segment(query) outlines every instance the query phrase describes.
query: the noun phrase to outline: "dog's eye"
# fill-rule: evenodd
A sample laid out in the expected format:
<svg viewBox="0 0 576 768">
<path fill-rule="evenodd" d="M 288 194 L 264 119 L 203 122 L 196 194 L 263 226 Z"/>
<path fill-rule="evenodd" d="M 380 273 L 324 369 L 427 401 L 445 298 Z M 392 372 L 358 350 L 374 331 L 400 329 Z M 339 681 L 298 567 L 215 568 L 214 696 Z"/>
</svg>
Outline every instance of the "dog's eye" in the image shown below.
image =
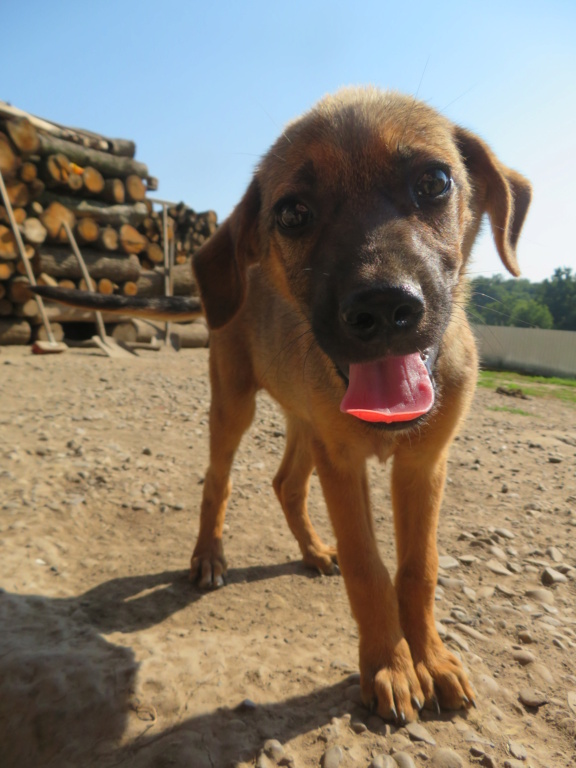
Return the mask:
<svg viewBox="0 0 576 768">
<path fill-rule="evenodd" d="M 438 198 L 446 194 L 450 189 L 452 185 L 452 180 L 448 174 L 441 168 L 434 168 L 428 170 L 421 175 L 418 180 L 415 187 L 416 194 L 419 199 L 425 199 L 429 200 Z"/>
<path fill-rule="evenodd" d="M 276 214 L 276 221 L 281 229 L 292 230 L 302 227 L 310 221 L 311 217 L 311 213 L 308 207 L 302 203 L 294 201 L 282 203 L 278 208 Z"/>
</svg>

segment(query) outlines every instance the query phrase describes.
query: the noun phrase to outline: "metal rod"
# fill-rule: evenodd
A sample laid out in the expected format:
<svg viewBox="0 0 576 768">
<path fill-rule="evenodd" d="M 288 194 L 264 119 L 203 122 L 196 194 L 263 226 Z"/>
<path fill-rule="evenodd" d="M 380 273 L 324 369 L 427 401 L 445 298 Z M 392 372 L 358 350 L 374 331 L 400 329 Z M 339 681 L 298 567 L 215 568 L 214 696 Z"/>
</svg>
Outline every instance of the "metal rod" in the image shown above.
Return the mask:
<svg viewBox="0 0 576 768">
<path fill-rule="evenodd" d="M 15 219 L 11 202 L 9 198 L 1 170 L 0 173 L 0 189 L 9 220 L 28 279 L 32 287 L 37 285 L 34 274 L 28 258 L 26 254 L 25 249 L 18 226 Z M 43 301 L 39 295 L 35 295 L 35 299 L 38 305 L 42 322 L 45 328 L 50 344 L 54 345 L 58 344 L 53 334 Z"/>
</svg>

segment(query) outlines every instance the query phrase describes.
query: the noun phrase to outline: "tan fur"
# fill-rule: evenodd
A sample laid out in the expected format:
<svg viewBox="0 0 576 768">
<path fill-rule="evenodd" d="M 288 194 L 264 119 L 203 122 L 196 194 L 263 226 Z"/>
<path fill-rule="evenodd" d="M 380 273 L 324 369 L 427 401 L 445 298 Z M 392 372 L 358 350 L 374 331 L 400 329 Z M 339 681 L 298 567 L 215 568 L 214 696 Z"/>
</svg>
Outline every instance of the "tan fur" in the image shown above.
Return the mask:
<svg viewBox="0 0 576 768">
<path fill-rule="evenodd" d="M 234 452 L 253 417 L 256 391 L 264 387 L 282 405 L 287 421 L 286 450 L 273 487 L 307 564 L 329 575 L 339 564 L 359 631 L 361 684 L 364 700 L 386 718 L 413 720 L 424 703 L 451 708 L 469 707 L 474 695 L 461 664 L 443 645 L 434 623 L 434 596 L 438 563 L 436 532 L 449 448 L 472 399 L 478 371 L 475 343 L 465 315 L 465 268 L 484 213 L 489 216 L 498 253 L 510 273 L 519 274 L 515 249 L 532 193 L 525 178 L 501 164 L 482 140 L 412 98 L 373 89 L 346 89 L 328 98 L 287 128 L 262 161 L 237 209 L 195 256 L 194 269 L 211 334 L 210 355 L 210 461 L 205 480 L 198 539 L 192 556 L 191 575 L 205 588 L 222 585 L 226 571 L 222 534 Z M 349 363 L 435 349 L 436 402 L 430 412 L 416 421 L 388 430 L 339 412 L 346 385 L 342 373 Z M 393 582 L 380 557 L 374 532 L 365 462 L 373 455 L 384 461 L 393 457 L 392 492 L 398 568 Z M 390 313 L 386 297 L 389 287 L 409 297 L 416 293 L 422 306 L 406 332 L 394 320 L 369 339 L 361 338 L 342 310 L 357 296 L 382 296 L 375 315 Z M 309 477 L 316 467 L 337 541 L 337 550 L 323 544 L 312 526 L 306 506 Z M 421 174 L 430 168 L 444 168 L 453 181 L 449 194 L 432 202 L 415 197 Z M 304 205 L 313 214 L 309 225 L 287 233 L 280 213 L 286 200 Z"/>
</svg>

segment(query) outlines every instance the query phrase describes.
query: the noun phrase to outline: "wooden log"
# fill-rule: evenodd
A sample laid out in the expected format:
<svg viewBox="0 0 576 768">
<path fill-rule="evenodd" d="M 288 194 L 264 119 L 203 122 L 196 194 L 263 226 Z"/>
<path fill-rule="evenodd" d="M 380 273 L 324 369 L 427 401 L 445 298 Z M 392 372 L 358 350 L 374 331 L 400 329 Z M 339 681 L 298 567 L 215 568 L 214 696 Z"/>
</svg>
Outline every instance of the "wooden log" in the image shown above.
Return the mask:
<svg viewBox="0 0 576 768">
<path fill-rule="evenodd" d="M 74 230 L 76 238 L 80 244 L 93 243 L 97 242 L 100 234 L 100 228 L 97 222 L 89 218 L 82 218 L 77 221 Z"/>
<path fill-rule="evenodd" d="M 82 175 L 82 179 L 84 187 L 87 193 L 92 196 L 98 196 L 103 192 L 105 185 L 104 178 L 98 169 L 87 165 Z"/>
<path fill-rule="evenodd" d="M 43 192 L 38 201 L 45 206 L 50 206 L 53 202 L 57 202 L 70 210 L 77 218 L 90 217 L 102 224 L 119 227 L 125 224 L 129 224 L 136 227 L 141 224 L 148 214 L 148 209 L 145 203 L 137 203 L 133 205 L 111 205 L 95 200 L 80 200 L 55 194 L 50 192 Z"/>
<path fill-rule="evenodd" d="M 0 300 L 0 317 L 8 317 L 13 315 L 14 309 L 13 303 L 6 297 L 2 297 Z"/>
<path fill-rule="evenodd" d="M 136 342 L 137 340 L 138 332 L 134 322 L 131 320 L 127 320 L 119 323 L 111 324 L 107 329 L 107 334 L 117 341 L 126 342 Z"/>
<path fill-rule="evenodd" d="M 32 181 L 36 179 L 38 172 L 37 165 L 33 162 L 29 161 L 25 161 L 20 168 L 19 175 L 21 180 L 27 183 Z"/>
<path fill-rule="evenodd" d="M 37 201 L 35 200 L 29 205 L 29 209 L 32 214 L 37 216 L 40 217 L 44 210 L 44 207 Z"/>
<path fill-rule="evenodd" d="M 122 294 L 125 296 L 136 296 L 138 293 L 138 287 L 136 282 L 132 281 L 126 281 L 122 286 Z"/>
<path fill-rule="evenodd" d="M 13 345 L 24 345 L 30 342 L 31 335 L 31 329 L 30 324 L 26 320 L 9 318 L 0 320 L 0 346 Z"/>
<path fill-rule="evenodd" d="M 79 282 L 78 285 L 79 290 L 84 291 L 97 291 L 97 283 L 91 277 L 90 282 L 90 287 L 84 277 L 82 277 Z"/>
<path fill-rule="evenodd" d="M 145 250 L 147 243 L 146 237 L 141 234 L 133 226 L 126 224 L 120 228 L 119 235 L 119 242 L 121 250 L 125 253 L 130 254 L 138 254 Z"/>
<path fill-rule="evenodd" d="M 114 178 L 112 179 L 105 179 L 104 188 L 102 192 L 102 198 L 107 202 L 114 204 L 124 204 L 126 196 L 124 182 L 118 178 Z"/>
<path fill-rule="evenodd" d="M 163 264 L 164 260 L 164 253 L 162 248 L 158 243 L 152 242 L 148 242 L 146 249 L 146 255 L 150 262 L 154 264 Z"/>
<path fill-rule="evenodd" d="M 33 245 L 40 245 L 46 240 L 47 234 L 47 230 L 39 219 L 34 217 L 28 217 L 19 227 L 25 241 Z"/>
<path fill-rule="evenodd" d="M 45 158 L 42 167 L 42 176 L 48 187 L 67 185 L 71 170 L 71 165 L 67 156 L 61 153 L 50 155 Z"/>
<path fill-rule="evenodd" d="M 50 322 L 71 323 L 94 323 L 94 312 L 77 308 L 69 307 L 65 305 L 53 303 L 45 301 L 45 306 L 47 315 Z M 115 323 L 131 319 L 128 315 L 127 316 L 104 312 L 102 315 L 105 323 Z"/>
<path fill-rule="evenodd" d="M 136 153 L 136 145 L 133 141 L 124 139 L 105 139 L 108 143 L 108 151 L 116 155 L 129 158 L 134 158 Z"/>
<path fill-rule="evenodd" d="M 56 287 L 59 285 L 57 280 L 51 276 L 44 273 L 40 273 L 37 277 L 37 284 L 43 286 Z"/>
<path fill-rule="evenodd" d="M 0 170 L 5 180 L 11 179 L 15 177 L 20 166 L 21 161 L 14 151 L 8 138 L 4 133 L 0 133 Z"/>
<path fill-rule="evenodd" d="M 44 192 L 45 188 L 45 184 L 40 179 L 36 178 L 29 182 L 28 187 L 31 201 L 38 197 Z"/>
<path fill-rule="evenodd" d="M 83 181 L 83 176 L 79 175 L 75 173 L 71 173 L 68 178 L 67 185 L 67 189 L 74 194 L 79 193 L 83 190 L 84 186 Z"/>
<path fill-rule="evenodd" d="M 0 282 L 0 299 L 3 299 L 6 295 L 6 289 L 7 291 L 6 285 L 2 282 Z"/>
<path fill-rule="evenodd" d="M 157 191 L 159 186 L 159 182 L 157 178 L 149 176 L 146 179 L 147 190 L 151 192 Z"/>
<path fill-rule="evenodd" d="M 174 295 L 181 296 L 189 295 L 198 296 L 198 291 L 190 265 L 179 265 L 174 267 L 172 271 L 173 281 Z M 143 270 L 137 282 L 138 290 L 138 296 L 148 297 L 164 295 L 164 275 L 162 270 L 146 271 Z"/>
<path fill-rule="evenodd" d="M 14 316 L 28 319 L 30 322 L 34 322 L 37 318 L 40 319 L 40 313 L 37 301 L 32 298 L 22 303 L 14 303 L 13 312 Z"/>
<path fill-rule="evenodd" d="M 58 281 L 58 287 L 66 289 L 75 289 L 78 287 L 77 286 L 74 280 L 65 278 Z"/>
<path fill-rule="evenodd" d="M 39 142 L 38 153 L 42 155 L 60 153 L 64 154 L 72 161 L 82 167 L 91 166 L 99 170 L 104 176 L 125 178 L 133 173 L 141 178 L 149 177 L 148 170 L 146 165 L 130 158 L 115 155 L 82 146 L 56 137 L 48 134 L 38 134 Z"/>
<path fill-rule="evenodd" d="M 201 318 L 190 323 L 182 324 L 178 324 L 174 326 L 170 336 L 176 341 L 178 348 L 201 348 L 209 346 L 209 332 L 205 319 Z"/>
<path fill-rule="evenodd" d="M 109 278 L 103 278 L 98 281 L 97 288 L 98 293 L 105 295 L 109 295 L 113 294 L 117 286 L 116 284 L 112 282 Z"/>
<path fill-rule="evenodd" d="M 22 224 L 27 216 L 26 209 L 19 207 L 13 209 L 14 218 L 17 224 Z M 7 212 L 5 206 L 0 206 L 0 222 L 10 224 L 10 220 Z"/>
<path fill-rule="evenodd" d="M 13 303 L 22 304 L 33 298 L 33 294 L 29 290 L 30 283 L 27 277 L 19 275 L 14 277 L 13 277 L 8 286 L 8 296 Z"/>
<path fill-rule="evenodd" d="M 125 187 L 127 199 L 132 202 L 140 202 L 144 200 L 146 195 L 146 186 L 140 177 L 134 174 L 128 175 L 125 180 Z"/>
<path fill-rule="evenodd" d="M 35 247 L 29 244 L 25 244 L 25 250 L 28 261 L 32 270 L 35 275 L 39 273 L 39 259 Z M 27 271 L 24 263 L 20 258 L 15 262 L 16 268 L 16 272 L 21 275 L 27 276 Z"/>
<path fill-rule="evenodd" d="M 39 151 L 40 144 L 37 130 L 29 119 L 25 117 L 17 118 L 6 121 L 6 128 L 9 135 L 15 145 L 22 154 L 35 154 Z"/>
<path fill-rule="evenodd" d="M 11 229 L 7 226 L 0 224 L 0 258 L 4 260 L 10 260 L 18 258 L 18 250 L 16 241 Z"/>
<path fill-rule="evenodd" d="M 34 327 L 32 331 L 33 340 L 44 341 L 50 341 L 45 326 L 41 324 Z M 57 322 L 51 322 L 50 327 L 55 341 L 60 342 L 64 340 L 65 334 L 63 325 Z"/>
<path fill-rule="evenodd" d="M 85 249 L 82 254 L 91 277 L 97 280 L 106 277 L 117 283 L 121 283 L 130 280 L 138 281 L 141 270 L 139 261 L 136 255 L 124 256 L 117 256 L 107 253 Z M 44 245 L 39 251 L 40 271 L 57 278 L 79 279 L 83 276 L 76 257 L 66 247 L 48 246 Z"/>
<path fill-rule="evenodd" d="M 98 246 L 103 250 L 110 251 L 112 252 L 117 250 L 119 245 L 118 232 L 111 226 L 100 228 L 99 236 L 97 242 Z"/>
<path fill-rule="evenodd" d="M 45 209 L 41 216 L 42 224 L 46 227 L 49 239 L 59 242 L 67 242 L 68 240 L 63 224 L 64 220 L 72 230 L 76 221 L 74 213 L 66 206 L 55 200 Z"/>
<path fill-rule="evenodd" d="M 8 179 L 5 184 L 8 196 L 12 207 L 26 207 L 32 198 L 29 186 L 18 179 Z"/>
<path fill-rule="evenodd" d="M 0 261 L 0 280 L 4 281 L 9 279 L 13 275 L 16 268 L 14 261 Z"/>
</svg>

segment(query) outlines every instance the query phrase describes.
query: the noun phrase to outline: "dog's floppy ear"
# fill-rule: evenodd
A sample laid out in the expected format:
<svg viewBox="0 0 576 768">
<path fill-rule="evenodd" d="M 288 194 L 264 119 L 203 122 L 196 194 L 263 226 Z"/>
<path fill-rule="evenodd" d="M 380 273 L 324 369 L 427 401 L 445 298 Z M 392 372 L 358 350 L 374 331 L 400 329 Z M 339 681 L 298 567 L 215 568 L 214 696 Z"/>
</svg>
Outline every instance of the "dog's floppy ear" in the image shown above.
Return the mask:
<svg viewBox="0 0 576 768">
<path fill-rule="evenodd" d="M 516 256 L 516 248 L 519 237 L 531 199 L 531 185 L 523 176 L 502 164 L 484 142 L 474 134 L 461 128 L 456 128 L 456 140 L 473 185 L 472 206 L 475 211 L 478 224 L 483 213 L 487 213 L 490 220 L 494 241 L 500 257 L 507 270 L 514 276 L 520 276 L 520 270 Z"/>
<path fill-rule="evenodd" d="M 260 209 L 260 191 L 257 179 L 254 178 L 244 196 L 231 215 L 196 253 L 193 258 L 193 267 L 208 325 L 212 329 L 217 329 L 227 324 L 239 310 L 244 300 L 246 291 L 246 271 L 249 265 L 257 261 L 259 253 L 258 234 L 258 216 Z"/>
</svg>

